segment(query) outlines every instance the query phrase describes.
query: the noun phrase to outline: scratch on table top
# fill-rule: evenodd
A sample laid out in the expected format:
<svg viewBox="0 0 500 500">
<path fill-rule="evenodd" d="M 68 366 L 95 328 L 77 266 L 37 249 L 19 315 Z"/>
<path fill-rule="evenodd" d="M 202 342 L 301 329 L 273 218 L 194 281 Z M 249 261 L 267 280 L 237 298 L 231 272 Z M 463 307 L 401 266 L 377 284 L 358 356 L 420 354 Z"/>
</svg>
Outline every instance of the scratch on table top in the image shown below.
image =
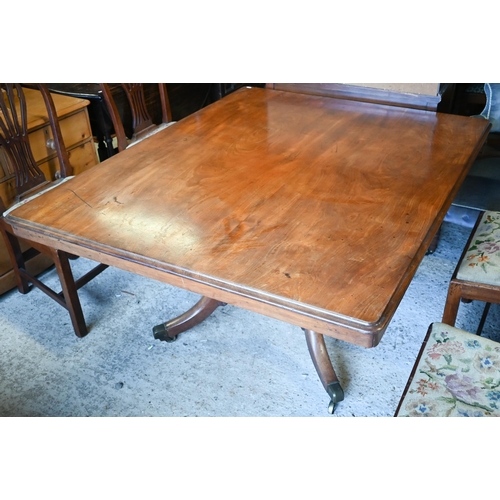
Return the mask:
<svg viewBox="0 0 500 500">
<path fill-rule="evenodd" d="M 91 208 L 94 208 L 91 205 L 82 198 L 75 192 L 73 190 L 69 189 L 72 193 L 88 206 Z"/>
</svg>

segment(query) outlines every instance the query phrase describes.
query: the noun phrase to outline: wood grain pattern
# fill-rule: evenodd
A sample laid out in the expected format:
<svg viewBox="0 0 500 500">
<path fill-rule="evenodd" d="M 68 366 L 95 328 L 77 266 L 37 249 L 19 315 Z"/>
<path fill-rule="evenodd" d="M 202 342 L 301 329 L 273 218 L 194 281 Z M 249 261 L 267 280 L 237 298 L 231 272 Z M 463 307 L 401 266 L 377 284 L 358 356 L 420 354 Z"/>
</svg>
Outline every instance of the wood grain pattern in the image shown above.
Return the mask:
<svg viewBox="0 0 500 500">
<path fill-rule="evenodd" d="M 71 180 L 11 213 L 7 218 L 20 236 L 120 267 L 326 334 L 369 347 L 378 343 L 451 202 L 488 132 L 487 121 L 423 111 L 264 89 L 239 90 Z"/>
</svg>

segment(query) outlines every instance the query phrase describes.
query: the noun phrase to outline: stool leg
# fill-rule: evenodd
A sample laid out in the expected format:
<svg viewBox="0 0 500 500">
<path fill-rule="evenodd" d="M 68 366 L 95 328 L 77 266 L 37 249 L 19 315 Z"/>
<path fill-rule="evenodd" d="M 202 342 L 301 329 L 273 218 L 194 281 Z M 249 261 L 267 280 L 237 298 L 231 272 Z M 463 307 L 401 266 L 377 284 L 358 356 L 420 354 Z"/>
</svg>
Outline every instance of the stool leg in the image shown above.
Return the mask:
<svg viewBox="0 0 500 500">
<path fill-rule="evenodd" d="M 481 318 L 479 325 L 477 329 L 476 334 L 480 336 L 482 332 L 488 313 L 491 305 L 492 304 L 488 302 L 485 306 Z"/>
<path fill-rule="evenodd" d="M 442 320 L 442 322 L 451 326 L 455 326 L 455 324 L 461 297 L 461 286 L 452 280 L 450 283 Z"/>
</svg>

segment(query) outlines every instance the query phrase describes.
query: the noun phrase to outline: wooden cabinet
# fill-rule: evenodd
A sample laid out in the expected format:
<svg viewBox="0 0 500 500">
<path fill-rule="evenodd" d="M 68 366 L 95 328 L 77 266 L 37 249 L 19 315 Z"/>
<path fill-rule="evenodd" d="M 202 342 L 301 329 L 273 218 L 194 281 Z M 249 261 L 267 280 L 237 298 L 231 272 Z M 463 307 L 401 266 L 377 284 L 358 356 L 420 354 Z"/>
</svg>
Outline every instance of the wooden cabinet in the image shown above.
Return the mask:
<svg viewBox="0 0 500 500">
<path fill-rule="evenodd" d="M 87 108 L 89 101 L 82 99 L 53 94 L 53 98 L 60 124 L 62 135 L 76 176 L 97 163 L 97 157 L 90 125 Z M 52 134 L 45 105 L 38 90 L 24 89 L 27 101 L 29 135 L 34 157 L 37 163 L 48 179 L 54 180 L 59 169 L 59 163 L 56 152 L 52 145 Z M 0 147 L 0 195 L 8 208 L 13 204 L 15 196 L 15 180 L 13 172 L 7 161 L 6 155 Z M 7 251 L 2 238 L 0 236 L 0 295 L 16 286 L 15 278 Z M 39 273 L 51 264 L 50 260 L 42 256 L 37 256 L 26 264 L 31 272 Z"/>
</svg>

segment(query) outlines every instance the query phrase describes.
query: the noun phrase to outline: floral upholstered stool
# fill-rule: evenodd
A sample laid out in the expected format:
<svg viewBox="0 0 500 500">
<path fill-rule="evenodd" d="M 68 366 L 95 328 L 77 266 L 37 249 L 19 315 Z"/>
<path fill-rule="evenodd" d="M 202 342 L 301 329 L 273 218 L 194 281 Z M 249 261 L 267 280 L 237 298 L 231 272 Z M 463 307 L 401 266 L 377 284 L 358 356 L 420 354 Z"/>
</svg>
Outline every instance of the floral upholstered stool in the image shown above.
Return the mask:
<svg viewBox="0 0 500 500">
<path fill-rule="evenodd" d="M 448 294 L 442 320 L 444 323 L 455 326 L 460 300 L 464 301 L 479 300 L 487 303 L 476 333 L 480 334 L 491 302 L 500 304 L 500 212 L 486 211 L 479 218 L 449 284 Z"/>
<path fill-rule="evenodd" d="M 500 416 L 500 344 L 442 323 L 433 323 L 429 329 L 395 414 L 399 417 L 432 417 L 461 417 Z"/>
</svg>

